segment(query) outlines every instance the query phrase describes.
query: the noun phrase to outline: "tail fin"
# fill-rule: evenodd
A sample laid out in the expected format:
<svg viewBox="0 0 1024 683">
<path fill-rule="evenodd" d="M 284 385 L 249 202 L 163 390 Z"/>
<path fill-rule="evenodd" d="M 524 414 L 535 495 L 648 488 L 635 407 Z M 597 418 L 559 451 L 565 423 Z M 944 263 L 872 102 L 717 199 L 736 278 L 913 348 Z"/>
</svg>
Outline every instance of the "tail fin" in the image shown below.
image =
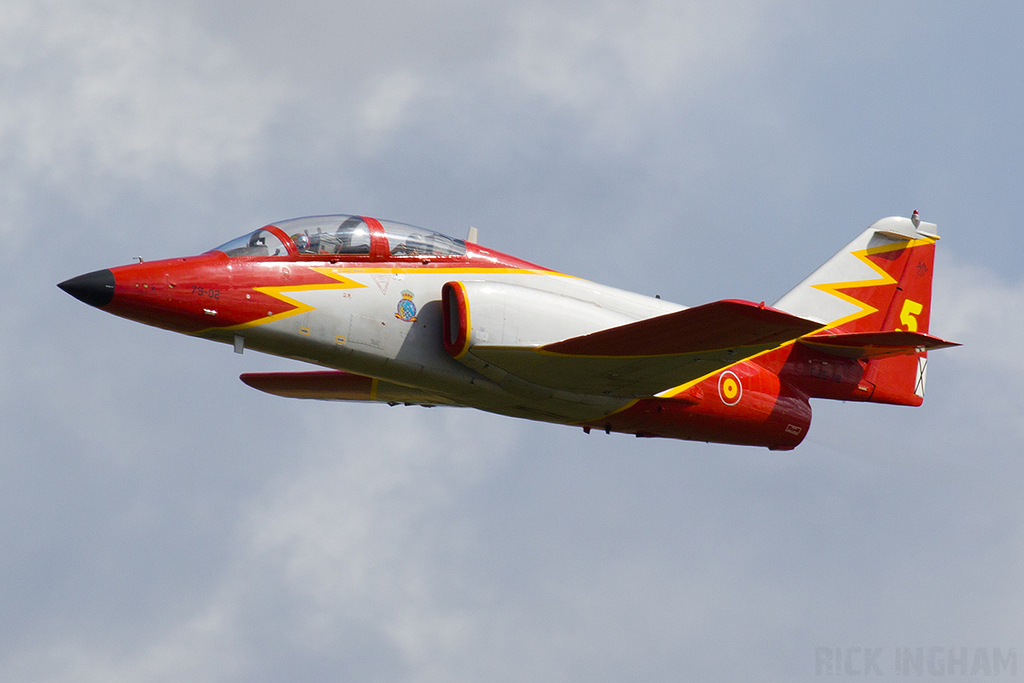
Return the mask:
<svg viewBox="0 0 1024 683">
<path fill-rule="evenodd" d="M 938 239 L 935 225 L 901 217 L 889 217 L 875 223 L 777 302 L 774 307 L 792 314 L 821 321 L 834 333 L 870 332 L 897 329 L 928 333 L 935 243 Z"/>
<path fill-rule="evenodd" d="M 789 313 L 825 323 L 823 330 L 805 339 L 808 352 L 823 357 L 856 358 L 863 371 L 855 396 L 861 400 L 919 406 L 923 400 L 927 349 L 953 345 L 928 336 L 935 244 L 939 238 L 934 224 L 921 222 L 915 211 L 913 218 L 889 217 L 876 222 L 776 303 L 774 307 Z M 839 398 L 833 391 L 822 393 L 811 391 L 812 396 Z M 823 344 L 813 343 L 819 335 Z M 893 335 L 894 331 L 912 334 Z M 879 353 L 879 346 L 888 350 Z"/>
</svg>

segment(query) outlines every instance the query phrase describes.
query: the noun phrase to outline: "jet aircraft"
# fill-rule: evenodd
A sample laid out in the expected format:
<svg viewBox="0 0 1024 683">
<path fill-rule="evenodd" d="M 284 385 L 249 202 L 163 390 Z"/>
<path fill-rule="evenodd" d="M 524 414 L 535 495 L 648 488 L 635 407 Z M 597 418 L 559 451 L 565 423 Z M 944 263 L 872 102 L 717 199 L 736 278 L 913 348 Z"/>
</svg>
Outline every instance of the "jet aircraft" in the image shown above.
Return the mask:
<svg viewBox="0 0 1024 683">
<path fill-rule="evenodd" d="M 325 371 L 241 374 L 246 385 L 282 397 L 431 406 L 464 406 L 516 417 L 634 435 L 792 449 L 805 438 L 811 421 L 810 398 L 917 406 L 923 402 L 928 350 L 957 345 L 928 334 L 937 226 L 921 221 L 916 210 L 911 218 L 891 217 L 877 221 L 773 305 L 740 300 L 722 300 L 690 307 L 586 281 L 480 246 L 473 228 L 465 241 L 406 224 L 354 215 L 315 216 L 275 222 L 197 256 L 136 263 L 87 273 L 57 285 L 81 301 L 118 316 L 200 338 L 312 363 Z"/>
</svg>

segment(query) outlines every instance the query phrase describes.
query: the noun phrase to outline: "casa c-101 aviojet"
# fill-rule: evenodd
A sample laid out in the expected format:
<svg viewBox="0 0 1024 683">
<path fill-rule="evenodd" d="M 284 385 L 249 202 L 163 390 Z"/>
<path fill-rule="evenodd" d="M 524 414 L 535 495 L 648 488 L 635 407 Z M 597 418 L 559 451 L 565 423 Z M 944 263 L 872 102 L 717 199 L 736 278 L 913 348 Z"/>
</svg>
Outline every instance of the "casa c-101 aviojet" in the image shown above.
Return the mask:
<svg viewBox="0 0 1024 683">
<path fill-rule="evenodd" d="M 276 222 L 197 256 L 136 263 L 88 273 L 60 283 L 59 287 L 79 300 L 118 316 L 193 336 L 312 363 L 328 370 L 240 375 L 248 386 L 283 397 L 432 406 L 464 406 L 516 417 L 634 435 L 792 449 L 806 437 L 812 416 L 809 398 L 919 406 L 923 401 L 928 350 L 957 345 L 928 334 L 936 226 L 922 221 L 915 215 L 880 219 L 773 305 L 726 299 L 690 308 L 569 276 L 481 246 L 473 228 L 465 241 L 404 224 L 355 215 L 316 216 Z"/>
</svg>

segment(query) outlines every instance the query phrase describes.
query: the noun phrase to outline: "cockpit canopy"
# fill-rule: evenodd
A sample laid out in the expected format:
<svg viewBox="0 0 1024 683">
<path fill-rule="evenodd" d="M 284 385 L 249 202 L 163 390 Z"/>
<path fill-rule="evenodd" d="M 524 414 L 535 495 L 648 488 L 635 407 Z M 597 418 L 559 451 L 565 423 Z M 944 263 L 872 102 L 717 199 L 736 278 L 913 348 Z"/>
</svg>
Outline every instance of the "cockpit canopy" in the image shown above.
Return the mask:
<svg viewBox="0 0 1024 683">
<path fill-rule="evenodd" d="M 360 216 L 325 216 L 294 219 L 275 224 L 289 236 L 296 246 L 299 253 L 304 255 L 359 254 L 368 255 L 371 251 L 371 237 L 368 225 Z"/>
<path fill-rule="evenodd" d="M 278 222 L 233 240 L 214 249 L 232 257 L 307 256 L 345 256 L 410 257 L 462 256 L 466 254 L 466 242 L 407 224 L 348 215 L 331 215 L 300 218 Z"/>
<path fill-rule="evenodd" d="M 265 228 L 262 228 L 253 232 L 230 241 L 212 250 L 224 252 L 228 257 L 259 257 L 288 255 L 289 251 L 279 236 L 274 232 Z"/>
</svg>

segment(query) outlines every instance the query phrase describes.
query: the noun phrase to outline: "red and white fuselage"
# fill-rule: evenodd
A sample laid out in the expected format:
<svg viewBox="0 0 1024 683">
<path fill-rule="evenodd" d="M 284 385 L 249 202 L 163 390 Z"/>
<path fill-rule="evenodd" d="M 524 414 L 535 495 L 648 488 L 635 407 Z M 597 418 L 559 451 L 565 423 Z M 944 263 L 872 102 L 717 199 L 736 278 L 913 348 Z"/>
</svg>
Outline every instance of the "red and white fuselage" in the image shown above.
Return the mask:
<svg viewBox="0 0 1024 683">
<path fill-rule="evenodd" d="M 71 295 L 113 314 L 166 329 L 321 366 L 328 371 L 243 374 L 246 384 L 281 396 L 410 404 L 466 406 L 511 416 L 649 436 L 792 448 L 803 439 L 810 423 L 810 397 L 920 404 L 926 350 L 950 344 L 927 335 L 935 235 L 926 224 L 898 218 L 880 220 L 774 307 L 738 301 L 723 301 L 691 308 L 565 275 L 474 244 L 410 226 L 366 217 L 341 215 L 304 218 L 272 224 L 199 256 L 138 263 L 79 276 L 60 284 Z"/>
</svg>

